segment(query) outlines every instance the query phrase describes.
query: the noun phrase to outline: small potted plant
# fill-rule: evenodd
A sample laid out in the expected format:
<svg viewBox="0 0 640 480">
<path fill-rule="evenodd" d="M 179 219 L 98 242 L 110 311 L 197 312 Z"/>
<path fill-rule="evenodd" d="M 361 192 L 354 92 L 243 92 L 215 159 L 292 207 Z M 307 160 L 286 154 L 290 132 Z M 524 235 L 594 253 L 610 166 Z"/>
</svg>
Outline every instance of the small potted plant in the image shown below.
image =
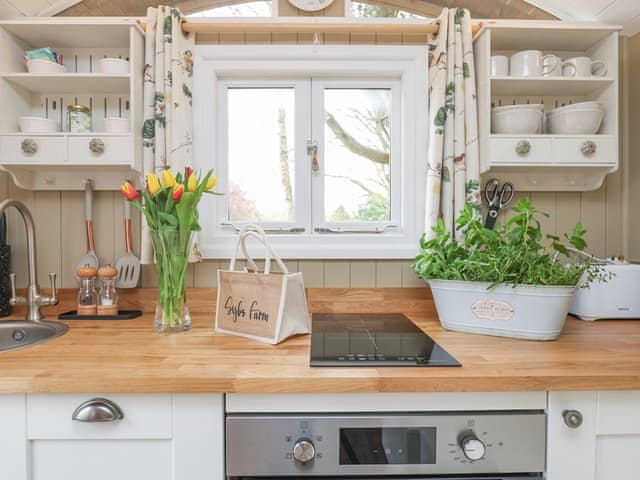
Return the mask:
<svg viewBox="0 0 640 480">
<path fill-rule="evenodd" d="M 442 220 L 434 230 L 436 237 L 429 239 L 423 234 L 420 241 L 421 249 L 412 267 L 418 276 L 428 281 L 431 288 L 439 317 L 443 328 L 459 331 L 534 340 L 554 340 L 560 335 L 577 285 L 584 276 L 583 287 L 595 279 L 606 281 L 605 276 L 591 260 L 571 258 L 570 249 L 584 250 L 586 243 L 583 237 L 586 232 L 579 221 L 571 232 L 562 239 L 554 235 L 543 235 L 539 218 L 548 215 L 535 209 L 528 198 L 523 198 L 513 209 L 517 214 L 502 225 L 498 224 L 494 230 L 485 228 L 477 214 L 468 204 L 462 211 L 455 225 L 465 234 L 459 242 L 447 231 Z M 547 246 L 542 242 L 546 236 Z"/>
</svg>

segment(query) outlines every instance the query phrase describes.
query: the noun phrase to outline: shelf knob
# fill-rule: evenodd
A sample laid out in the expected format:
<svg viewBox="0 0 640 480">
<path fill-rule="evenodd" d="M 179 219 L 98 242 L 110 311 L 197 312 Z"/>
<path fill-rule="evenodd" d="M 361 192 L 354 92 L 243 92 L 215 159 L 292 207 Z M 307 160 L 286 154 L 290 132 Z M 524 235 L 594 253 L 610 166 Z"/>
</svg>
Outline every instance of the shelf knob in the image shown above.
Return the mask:
<svg viewBox="0 0 640 480">
<path fill-rule="evenodd" d="M 527 140 L 520 140 L 516 145 L 515 149 L 517 154 L 523 156 L 529 154 L 531 150 L 531 143 Z"/>
<path fill-rule="evenodd" d="M 584 142 L 581 147 L 581 152 L 585 155 L 592 155 L 596 153 L 597 147 L 596 143 L 592 141 L 589 140 Z"/>
<path fill-rule="evenodd" d="M 583 423 L 583 416 L 580 411 L 576 410 L 564 410 L 562 413 L 563 420 L 567 427 L 574 429 L 579 428 Z"/>
<path fill-rule="evenodd" d="M 38 145 L 36 141 L 32 138 L 26 138 L 22 141 L 21 146 L 21 148 L 23 152 L 23 153 L 32 155 L 36 153 L 38 149 Z"/>
<path fill-rule="evenodd" d="M 90 151 L 97 154 L 101 154 L 104 153 L 105 149 L 105 145 L 103 141 L 101 139 L 97 138 L 92 138 L 89 143 L 89 147 Z"/>
</svg>

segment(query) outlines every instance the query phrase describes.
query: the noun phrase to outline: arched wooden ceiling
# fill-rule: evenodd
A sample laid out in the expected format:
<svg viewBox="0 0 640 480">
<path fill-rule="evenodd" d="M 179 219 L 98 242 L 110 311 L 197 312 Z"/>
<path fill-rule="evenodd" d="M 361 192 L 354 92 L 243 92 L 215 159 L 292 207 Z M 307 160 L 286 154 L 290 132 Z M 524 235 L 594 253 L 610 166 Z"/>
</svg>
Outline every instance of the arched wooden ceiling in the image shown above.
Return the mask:
<svg viewBox="0 0 640 480">
<path fill-rule="evenodd" d="M 467 7 L 475 18 L 507 18 L 530 19 L 554 19 L 555 17 L 547 12 L 522 0 L 378 0 L 370 0 L 370 2 L 429 16 L 437 16 L 443 6 Z M 89 15 L 102 16 L 137 16 L 144 15 L 147 7 L 157 5 L 159 0 L 85 0 L 63 11 L 60 15 L 71 16 L 85 16 Z M 179 6 L 183 12 L 189 13 L 203 9 L 237 2 L 230 0 L 165 0 L 163 4 Z"/>
</svg>

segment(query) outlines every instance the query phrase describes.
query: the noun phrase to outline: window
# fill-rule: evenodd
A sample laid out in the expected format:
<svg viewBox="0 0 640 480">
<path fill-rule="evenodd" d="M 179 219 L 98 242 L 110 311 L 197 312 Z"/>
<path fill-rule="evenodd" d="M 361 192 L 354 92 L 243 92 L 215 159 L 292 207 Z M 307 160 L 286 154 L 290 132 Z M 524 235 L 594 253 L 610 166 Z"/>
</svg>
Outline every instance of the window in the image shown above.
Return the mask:
<svg viewBox="0 0 640 480">
<path fill-rule="evenodd" d="M 272 0 L 258 0 L 241 3 L 237 3 L 211 8 L 193 13 L 188 15 L 190 17 L 272 17 Z"/>
<path fill-rule="evenodd" d="M 351 15 L 356 18 L 387 18 L 410 19 L 417 19 L 426 18 L 426 16 L 386 6 L 383 6 L 365 2 L 353 1 L 351 3 Z"/>
<path fill-rule="evenodd" d="M 282 255 L 292 258 L 413 258 L 424 218 L 424 167 L 426 155 L 426 49 L 422 47 L 304 46 L 198 46 L 194 92 L 200 100 L 194 103 L 194 153 L 196 159 L 206 159 L 198 167 L 216 169 L 223 197 L 206 199 L 201 210 L 203 230 L 200 244 L 205 257 L 226 259 L 232 252 L 237 231 L 245 223 L 258 223 L 274 235 L 273 240 Z"/>
</svg>

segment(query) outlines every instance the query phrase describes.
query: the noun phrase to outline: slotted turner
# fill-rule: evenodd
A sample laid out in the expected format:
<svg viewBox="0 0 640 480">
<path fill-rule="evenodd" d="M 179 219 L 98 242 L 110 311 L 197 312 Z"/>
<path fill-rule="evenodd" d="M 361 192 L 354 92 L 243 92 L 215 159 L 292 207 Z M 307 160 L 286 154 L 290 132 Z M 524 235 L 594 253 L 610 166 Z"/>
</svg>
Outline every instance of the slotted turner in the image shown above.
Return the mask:
<svg viewBox="0 0 640 480">
<path fill-rule="evenodd" d="M 118 276 L 116 280 L 116 286 L 119 288 L 134 288 L 137 286 L 140 274 L 140 260 L 132 251 L 131 213 L 130 202 L 124 199 L 124 219 L 125 245 L 126 253 L 119 258 L 116 263 L 116 268 L 118 272 Z"/>
</svg>

